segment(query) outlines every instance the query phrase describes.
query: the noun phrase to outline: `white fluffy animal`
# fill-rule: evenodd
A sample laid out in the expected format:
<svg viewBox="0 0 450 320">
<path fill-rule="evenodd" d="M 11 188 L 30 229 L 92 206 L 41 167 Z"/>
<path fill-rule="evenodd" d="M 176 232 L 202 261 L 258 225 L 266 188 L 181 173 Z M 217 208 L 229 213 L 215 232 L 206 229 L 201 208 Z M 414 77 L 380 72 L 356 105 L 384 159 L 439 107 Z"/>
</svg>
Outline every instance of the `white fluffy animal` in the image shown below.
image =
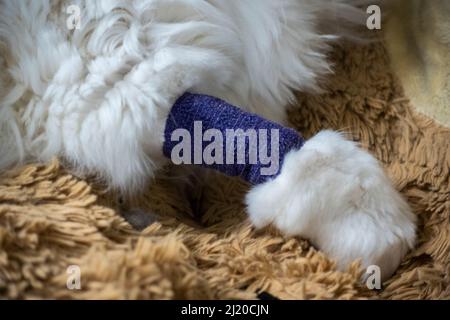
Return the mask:
<svg viewBox="0 0 450 320">
<path fill-rule="evenodd" d="M 84 1 L 2 0 L 0 6 L 0 156 L 0 170 L 30 160 L 46 161 L 57 155 L 80 170 L 99 174 L 112 186 L 128 191 L 138 190 L 160 168 L 168 162 L 162 155 L 163 132 L 166 118 L 174 101 L 187 90 L 215 96 L 280 123 L 285 123 L 285 108 L 293 97 L 292 90 L 315 91 L 318 87 L 318 79 L 331 71 L 326 58 L 329 43 L 348 30 L 345 26 L 357 22 L 363 16 L 352 0 L 200 0 Z M 326 131 L 318 134 L 306 143 L 300 155 L 289 155 L 278 183 L 267 182 L 252 189 L 246 199 L 251 220 L 258 227 L 273 223 L 287 234 L 306 237 L 336 260 L 342 268 L 355 259 L 362 258 L 364 265 L 380 265 L 384 279 L 393 272 L 415 239 L 415 219 L 408 206 L 394 189 L 373 157 L 336 133 Z"/>
</svg>

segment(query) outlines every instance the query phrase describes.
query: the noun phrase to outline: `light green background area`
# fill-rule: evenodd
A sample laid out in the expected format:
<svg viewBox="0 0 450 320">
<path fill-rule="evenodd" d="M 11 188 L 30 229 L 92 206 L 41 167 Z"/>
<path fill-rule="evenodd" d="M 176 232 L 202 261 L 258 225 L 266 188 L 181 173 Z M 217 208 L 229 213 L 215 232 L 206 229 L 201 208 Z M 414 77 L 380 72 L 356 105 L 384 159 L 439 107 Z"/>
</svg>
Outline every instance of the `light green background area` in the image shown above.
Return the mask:
<svg viewBox="0 0 450 320">
<path fill-rule="evenodd" d="M 406 94 L 411 100 L 412 104 L 419 112 L 423 113 L 444 125 L 450 127 L 450 1 L 446 0 L 397 0 L 394 5 L 388 19 L 383 25 L 387 46 L 391 60 L 393 70 L 400 79 Z"/>
</svg>

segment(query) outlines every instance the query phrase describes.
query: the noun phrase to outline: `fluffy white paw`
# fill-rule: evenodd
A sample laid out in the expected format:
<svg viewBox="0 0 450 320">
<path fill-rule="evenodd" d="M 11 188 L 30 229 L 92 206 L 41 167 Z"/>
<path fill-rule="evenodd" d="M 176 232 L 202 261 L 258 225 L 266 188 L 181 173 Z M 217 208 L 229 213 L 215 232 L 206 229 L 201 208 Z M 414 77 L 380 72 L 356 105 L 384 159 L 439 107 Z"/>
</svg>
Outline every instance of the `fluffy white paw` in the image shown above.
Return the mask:
<svg viewBox="0 0 450 320">
<path fill-rule="evenodd" d="M 415 217 L 407 204 L 393 187 L 376 160 L 368 153 L 361 149 L 353 142 L 346 140 L 338 133 L 331 131 L 323 131 L 306 142 L 301 150 L 292 151 L 286 155 L 280 175 L 276 178 L 253 188 L 246 197 L 246 201 L 250 218 L 256 227 L 263 227 L 271 223 L 287 235 L 297 235 L 310 240 L 313 244 L 336 260 L 339 268 L 344 270 L 354 259 L 361 259 L 364 266 L 379 265 L 384 280 L 393 273 L 408 250 L 413 247 L 415 240 Z"/>
</svg>

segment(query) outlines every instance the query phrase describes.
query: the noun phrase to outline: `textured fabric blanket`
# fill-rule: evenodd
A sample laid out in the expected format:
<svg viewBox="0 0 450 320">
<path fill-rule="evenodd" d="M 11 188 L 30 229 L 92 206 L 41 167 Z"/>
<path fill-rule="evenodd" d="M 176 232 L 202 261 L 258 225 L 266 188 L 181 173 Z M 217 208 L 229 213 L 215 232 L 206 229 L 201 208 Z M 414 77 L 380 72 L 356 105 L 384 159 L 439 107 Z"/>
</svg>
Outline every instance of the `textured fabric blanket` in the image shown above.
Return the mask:
<svg viewBox="0 0 450 320">
<path fill-rule="evenodd" d="M 334 263 L 304 240 L 295 238 L 283 238 L 275 230 L 254 231 L 248 221 L 242 201 L 247 185 L 236 179 L 219 176 L 201 191 L 201 216 L 195 216 L 187 199 L 180 194 L 174 180 L 158 177 L 145 194 L 137 196 L 128 204 L 119 203 L 118 197 L 91 180 L 78 178 L 66 172 L 57 160 L 45 165 L 32 164 L 9 171 L 0 177 L 0 298 L 118 298 L 122 299 L 143 298 L 257 298 L 259 293 L 266 292 L 280 299 L 336 299 L 381 298 L 387 299 L 450 298 L 450 130 L 415 112 L 390 70 L 385 49 L 379 44 L 362 48 L 335 48 L 336 75 L 328 79 L 327 91 L 320 96 L 298 95 L 290 113 L 291 124 L 307 138 L 320 129 L 330 128 L 344 131 L 372 152 L 384 165 L 389 175 L 411 204 L 419 219 L 419 240 L 416 248 L 407 256 L 394 276 L 383 284 L 382 290 L 370 290 L 358 281 L 361 273 L 357 260 L 345 273 L 336 271 Z M 144 209 L 159 216 L 159 220 L 141 231 L 134 230 L 118 213 L 121 206 Z M 79 266 L 81 290 L 70 288 L 71 265 Z"/>
</svg>

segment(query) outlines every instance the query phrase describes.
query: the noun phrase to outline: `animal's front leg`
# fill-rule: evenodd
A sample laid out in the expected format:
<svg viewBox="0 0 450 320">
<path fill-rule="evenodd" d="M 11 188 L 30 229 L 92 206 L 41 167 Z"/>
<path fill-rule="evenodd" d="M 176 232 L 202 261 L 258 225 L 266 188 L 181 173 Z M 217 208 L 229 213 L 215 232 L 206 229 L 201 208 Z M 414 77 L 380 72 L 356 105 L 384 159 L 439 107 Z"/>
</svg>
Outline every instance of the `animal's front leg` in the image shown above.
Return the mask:
<svg viewBox="0 0 450 320">
<path fill-rule="evenodd" d="M 164 154 L 176 163 L 194 164 L 218 170 L 232 176 L 239 176 L 254 185 L 246 197 L 250 218 L 256 227 L 263 227 L 272 223 L 285 234 L 305 237 L 337 261 L 339 267 L 344 268 L 355 259 L 362 259 L 363 266 L 378 265 L 384 279 L 393 273 L 408 250 L 415 244 L 415 218 L 407 204 L 393 187 L 376 160 L 369 154 L 335 132 L 325 130 L 306 142 L 297 132 L 266 120 L 256 115 L 245 112 L 218 99 L 203 95 L 185 94 L 175 103 L 167 120 L 165 131 Z"/>
</svg>

